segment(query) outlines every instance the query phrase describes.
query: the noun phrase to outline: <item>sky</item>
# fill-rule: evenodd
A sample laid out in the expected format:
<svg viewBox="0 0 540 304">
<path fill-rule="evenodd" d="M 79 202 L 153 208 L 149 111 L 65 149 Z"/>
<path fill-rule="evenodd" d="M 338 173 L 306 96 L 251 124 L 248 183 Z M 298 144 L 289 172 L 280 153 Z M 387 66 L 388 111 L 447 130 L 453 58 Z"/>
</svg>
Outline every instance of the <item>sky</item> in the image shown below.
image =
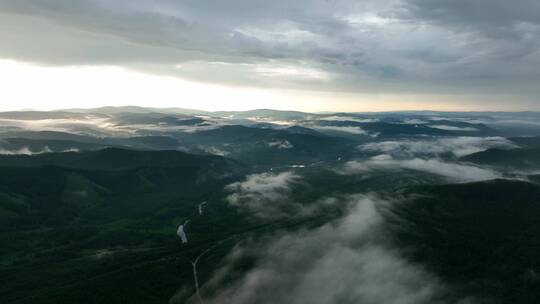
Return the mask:
<svg viewBox="0 0 540 304">
<path fill-rule="evenodd" d="M 536 0 L 505 1 L 501 0 L 246 0 L 0 0 L 0 110 L 31 108 L 43 110 L 114 105 L 193 108 L 205 110 L 242 110 L 266 108 L 312 111 L 375 111 L 410 110 L 501 111 L 540 110 L 540 2 Z"/>
</svg>

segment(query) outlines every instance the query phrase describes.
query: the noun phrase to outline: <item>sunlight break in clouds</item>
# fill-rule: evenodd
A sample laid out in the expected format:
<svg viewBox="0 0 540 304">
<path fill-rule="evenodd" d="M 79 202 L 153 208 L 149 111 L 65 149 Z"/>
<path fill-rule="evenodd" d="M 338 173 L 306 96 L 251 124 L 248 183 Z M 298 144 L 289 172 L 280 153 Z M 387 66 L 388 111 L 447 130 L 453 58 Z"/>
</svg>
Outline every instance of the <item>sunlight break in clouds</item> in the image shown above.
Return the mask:
<svg viewBox="0 0 540 304">
<path fill-rule="evenodd" d="M 105 65 L 55 66 L 43 66 L 0 58 L 0 81 L 2 85 L 0 92 L 0 110 L 18 110 L 28 108 L 39 110 L 51 110 L 71 108 L 88 108 L 106 106 L 118 106 L 133 105 L 155 107 L 172 107 L 191 108 L 210 111 L 225 110 L 250 110 L 258 108 L 267 108 L 269 104 L 273 109 L 309 111 L 313 112 L 324 111 L 363 111 L 367 112 L 397 110 L 453 110 L 454 106 L 447 96 L 435 94 L 424 94 L 420 95 L 387 93 L 356 93 L 335 91 L 288 89 L 269 87 L 251 87 L 248 82 L 241 86 L 231 86 L 187 80 L 181 78 L 141 72 L 118 66 Z M 479 108 L 474 104 L 460 105 L 463 110 L 474 110 Z M 438 99 L 439 103 L 432 102 Z"/>
<path fill-rule="evenodd" d="M 118 106 L 127 105 L 194 108 L 204 110 L 243 110 L 254 109 L 254 100 L 259 105 L 272 104 L 274 108 L 288 109 L 291 105 L 308 110 L 320 109 L 325 100 L 330 97 L 296 91 L 283 91 L 260 88 L 238 87 L 189 81 L 174 77 L 147 74 L 116 66 L 83 66 L 53 67 L 37 66 L 0 58 L 0 81 L 2 85 L 0 110 L 19 110 L 23 108 L 29 108 L 41 110 L 49 110 L 81 107 L 86 108 L 114 105 Z"/>
</svg>

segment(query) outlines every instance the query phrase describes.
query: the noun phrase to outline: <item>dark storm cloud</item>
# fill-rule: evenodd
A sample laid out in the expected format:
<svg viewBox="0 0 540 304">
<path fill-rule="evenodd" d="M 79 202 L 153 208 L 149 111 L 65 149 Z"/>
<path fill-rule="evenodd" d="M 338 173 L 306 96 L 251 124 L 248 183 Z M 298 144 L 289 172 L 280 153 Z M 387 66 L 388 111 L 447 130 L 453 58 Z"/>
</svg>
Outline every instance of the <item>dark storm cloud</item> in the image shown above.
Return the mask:
<svg viewBox="0 0 540 304">
<path fill-rule="evenodd" d="M 526 39 L 528 34 L 535 31 L 538 35 L 538 26 L 540 26 L 540 2 L 533 0 L 507 1 L 500 0 L 408 0 L 405 5 L 408 13 L 413 19 L 421 19 L 462 30 L 480 32 L 489 36 L 501 38 Z"/>
<path fill-rule="evenodd" d="M 494 85 L 502 85 L 503 90 L 519 91 L 528 88 L 533 88 L 535 82 L 539 81 L 539 75 L 537 67 L 540 62 L 540 2 L 531 0 L 520 1 L 484 0 L 465 1 L 461 0 L 407 0 L 403 5 L 403 9 L 400 13 L 401 18 L 415 22 L 420 21 L 434 27 L 445 28 L 462 38 L 454 43 L 464 43 L 469 48 L 455 62 L 446 68 L 444 76 L 453 79 L 462 78 L 473 86 L 489 84 Z"/>
<path fill-rule="evenodd" d="M 256 1 L 238 0 L 233 1 L 191 0 L 126 1 L 2 0 L 0 6 L 0 57 L 56 65 L 91 64 L 111 64 L 205 81 L 230 84 L 389 93 L 486 94 L 501 93 L 527 96 L 540 93 L 537 84 L 540 79 L 540 42 L 539 3 L 531 0 L 515 2 L 502 1 L 406 0 L 378 1 L 370 0 Z"/>
</svg>

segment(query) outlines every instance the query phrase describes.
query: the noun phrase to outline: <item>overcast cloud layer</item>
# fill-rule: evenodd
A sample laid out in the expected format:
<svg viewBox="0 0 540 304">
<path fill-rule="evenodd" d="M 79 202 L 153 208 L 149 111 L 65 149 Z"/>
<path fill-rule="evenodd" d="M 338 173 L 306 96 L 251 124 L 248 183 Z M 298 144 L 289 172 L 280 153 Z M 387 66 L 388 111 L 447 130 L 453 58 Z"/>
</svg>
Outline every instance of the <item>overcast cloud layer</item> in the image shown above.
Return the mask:
<svg viewBox="0 0 540 304">
<path fill-rule="evenodd" d="M 365 93 L 425 93 L 458 96 L 465 93 L 480 96 L 477 102 L 485 102 L 502 94 L 509 101 L 519 99 L 536 106 L 533 96 L 539 93 L 540 70 L 540 3 L 535 0 L 508 1 L 498 0 L 394 0 L 386 1 L 364 0 L 265 1 L 259 0 L 214 1 L 210 0 L 125 0 L 111 1 L 97 0 L 79 1 L 57 0 L 0 0 L 0 57 L 51 65 L 118 65 L 154 73 L 168 74 L 190 79 L 227 84 L 318 90 L 340 90 Z"/>
</svg>

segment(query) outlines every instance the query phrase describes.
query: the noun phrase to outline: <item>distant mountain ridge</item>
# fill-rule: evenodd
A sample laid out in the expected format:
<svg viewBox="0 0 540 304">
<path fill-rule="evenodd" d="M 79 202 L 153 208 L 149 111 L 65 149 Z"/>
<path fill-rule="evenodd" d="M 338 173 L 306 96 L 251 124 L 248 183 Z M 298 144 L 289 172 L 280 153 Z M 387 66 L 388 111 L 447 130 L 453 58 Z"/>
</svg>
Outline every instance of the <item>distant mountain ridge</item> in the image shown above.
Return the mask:
<svg viewBox="0 0 540 304">
<path fill-rule="evenodd" d="M 141 151 L 116 148 L 105 148 L 105 149 L 94 151 L 53 153 L 48 153 L 33 155 L 0 155 L 0 167 L 29 167 L 56 166 L 70 168 L 92 170 L 123 170 L 144 167 L 155 167 L 172 168 L 186 166 L 206 166 L 210 167 L 225 166 L 230 162 L 219 156 L 205 155 L 196 155 L 178 151 Z"/>
</svg>

